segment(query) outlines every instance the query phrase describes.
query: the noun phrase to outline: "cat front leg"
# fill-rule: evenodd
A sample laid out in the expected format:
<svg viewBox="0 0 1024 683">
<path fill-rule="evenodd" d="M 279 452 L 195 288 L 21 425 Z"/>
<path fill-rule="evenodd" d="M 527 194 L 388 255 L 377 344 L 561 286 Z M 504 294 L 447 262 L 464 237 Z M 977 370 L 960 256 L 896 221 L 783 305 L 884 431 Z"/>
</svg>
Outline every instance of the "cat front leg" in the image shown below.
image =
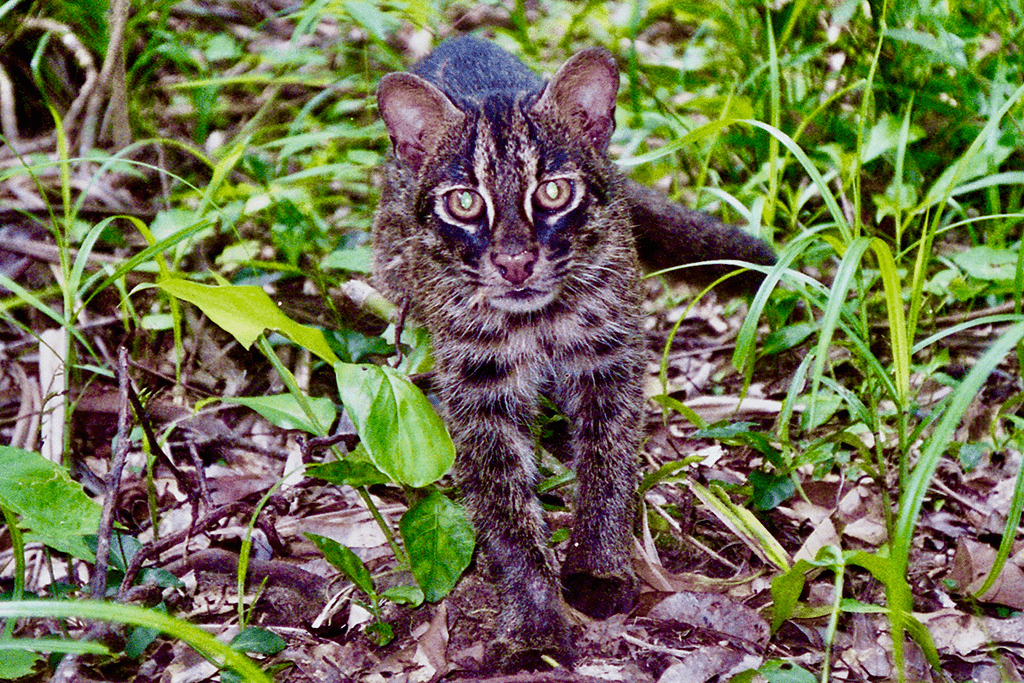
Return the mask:
<svg viewBox="0 0 1024 683">
<path fill-rule="evenodd" d="M 494 580 L 500 603 L 497 633 L 487 655 L 488 664 L 498 669 L 511 670 L 546 668 L 541 656 L 549 655 L 569 666 L 574 657 L 555 559 L 548 544 L 549 534 L 540 503 L 533 490 L 537 480 L 533 437 L 529 429 L 536 411 L 536 385 L 519 375 L 524 368 L 494 358 L 486 359 L 476 356 L 454 362 L 454 372 L 444 372 L 445 358 L 441 353 L 441 377 L 446 379 L 440 388 L 450 431 L 457 448 L 456 476 Z"/>
<path fill-rule="evenodd" d="M 642 352 L 616 354 L 595 366 L 582 368 L 565 379 L 562 386 L 565 410 L 572 426 L 569 439 L 577 480 L 573 529 L 561 575 L 566 600 L 574 607 L 595 618 L 606 618 L 616 613 L 629 613 L 637 603 L 639 593 L 631 559 L 635 518 L 638 460 L 642 415 L 641 362 Z"/>
</svg>

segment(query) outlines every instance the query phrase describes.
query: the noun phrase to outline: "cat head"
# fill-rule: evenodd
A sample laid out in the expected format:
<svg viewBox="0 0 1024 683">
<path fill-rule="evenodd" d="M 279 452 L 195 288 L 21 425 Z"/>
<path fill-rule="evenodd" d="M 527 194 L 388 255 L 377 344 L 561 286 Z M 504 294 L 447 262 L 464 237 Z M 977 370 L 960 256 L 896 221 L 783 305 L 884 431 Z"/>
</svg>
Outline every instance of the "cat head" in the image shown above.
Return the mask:
<svg viewBox="0 0 1024 683">
<path fill-rule="evenodd" d="M 425 78 L 412 73 L 389 74 L 381 80 L 377 93 L 379 108 L 388 130 L 397 162 L 416 180 L 416 221 L 438 238 L 438 245 L 452 256 L 454 271 L 472 285 L 476 299 L 502 311 L 525 312 L 541 309 L 557 297 L 570 273 L 588 252 L 598 249 L 602 240 L 601 215 L 609 203 L 605 153 L 613 130 L 618 70 L 609 52 L 596 48 L 580 52 L 566 62 L 548 83 L 531 87 L 534 81 L 518 80 L 515 88 L 479 72 L 468 78 Z M 459 69 L 458 54 L 444 68 Z"/>
</svg>

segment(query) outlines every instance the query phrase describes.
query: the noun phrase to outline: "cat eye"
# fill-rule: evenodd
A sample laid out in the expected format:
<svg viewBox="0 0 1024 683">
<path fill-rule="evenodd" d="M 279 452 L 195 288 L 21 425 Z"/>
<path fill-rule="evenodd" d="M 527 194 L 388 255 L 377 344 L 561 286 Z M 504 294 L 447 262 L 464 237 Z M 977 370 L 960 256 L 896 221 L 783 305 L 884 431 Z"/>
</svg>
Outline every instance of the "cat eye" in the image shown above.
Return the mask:
<svg viewBox="0 0 1024 683">
<path fill-rule="evenodd" d="M 534 194 L 534 200 L 540 208 L 549 211 L 555 211 L 563 208 L 569 203 L 573 196 L 573 183 L 567 178 L 557 178 L 541 182 Z"/>
<path fill-rule="evenodd" d="M 485 206 L 483 199 L 480 194 L 470 189 L 458 188 L 448 192 L 445 197 L 445 206 L 450 215 L 460 221 L 476 221 L 484 214 Z"/>
</svg>

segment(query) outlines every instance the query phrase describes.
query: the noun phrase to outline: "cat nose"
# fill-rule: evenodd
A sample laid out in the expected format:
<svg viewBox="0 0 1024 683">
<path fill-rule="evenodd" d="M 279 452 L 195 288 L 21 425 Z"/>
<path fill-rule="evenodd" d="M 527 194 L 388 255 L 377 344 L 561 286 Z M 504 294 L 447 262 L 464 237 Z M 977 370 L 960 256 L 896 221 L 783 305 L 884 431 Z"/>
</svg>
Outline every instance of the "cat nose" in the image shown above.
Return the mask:
<svg viewBox="0 0 1024 683">
<path fill-rule="evenodd" d="M 521 285 L 532 275 L 537 256 L 532 250 L 524 250 L 516 254 L 512 255 L 504 253 L 494 253 L 491 258 L 493 263 L 497 266 L 503 278 L 517 286 Z"/>
</svg>

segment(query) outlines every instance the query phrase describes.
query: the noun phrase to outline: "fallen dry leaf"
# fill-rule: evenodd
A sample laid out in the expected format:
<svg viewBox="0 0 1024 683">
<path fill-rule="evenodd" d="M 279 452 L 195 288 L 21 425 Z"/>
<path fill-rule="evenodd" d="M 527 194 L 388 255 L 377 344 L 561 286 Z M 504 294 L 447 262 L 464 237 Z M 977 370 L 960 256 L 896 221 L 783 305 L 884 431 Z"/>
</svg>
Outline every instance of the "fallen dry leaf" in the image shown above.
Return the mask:
<svg viewBox="0 0 1024 683">
<path fill-rule="evenodd" d="M 421 667 L 410 675 L 410 681 L 416 683 L 424 683 L 443 675 L 449 671 L 451 667 L 447 657 L 447 650 L 449 639 L 449 635 L 447 619 L 448 613 L 446 603 L 442 602 L 437 608 L 431 620 L 413 630 L 412 635 L 417 644 L 415 653 L 411 661 Z"/>
<path fill-rule="evenodd" d="M 840 546 L 840 538 L 830 517 L 826 517 L 817 525 L 798 551 L 793 557 L 794 562 L 804 559 L 809 561 L 814 559 L 820 549 L 826 546 Z"/>
<path fill-rule="evenodd" d="M 767 642 L 770 631 L 767 621 L 754 610 L 730 599 L 722 595 L 690 592 L 680 592 L 670 596 L 654 606 L 648 615 L 649 618 L 685 624 L 699 629 L 710 630 L 736 641 L 763 647 Z"/>
<path fill-rule="evenodd" d="M 951 576 L 964 593 L 973 594 L 980 589 L 986 580 L 993 566 L 997 553 L 995 549 L 985 544 L 969 539 L 960 538 L 958 542 L 951 570 Z M 1009 561 L 1004 564 L 994 583 L 979 599 L 986 602 L 1004 605 L 1017 609 L 1024 609 L 1024 570 Z"/>
</svg>

